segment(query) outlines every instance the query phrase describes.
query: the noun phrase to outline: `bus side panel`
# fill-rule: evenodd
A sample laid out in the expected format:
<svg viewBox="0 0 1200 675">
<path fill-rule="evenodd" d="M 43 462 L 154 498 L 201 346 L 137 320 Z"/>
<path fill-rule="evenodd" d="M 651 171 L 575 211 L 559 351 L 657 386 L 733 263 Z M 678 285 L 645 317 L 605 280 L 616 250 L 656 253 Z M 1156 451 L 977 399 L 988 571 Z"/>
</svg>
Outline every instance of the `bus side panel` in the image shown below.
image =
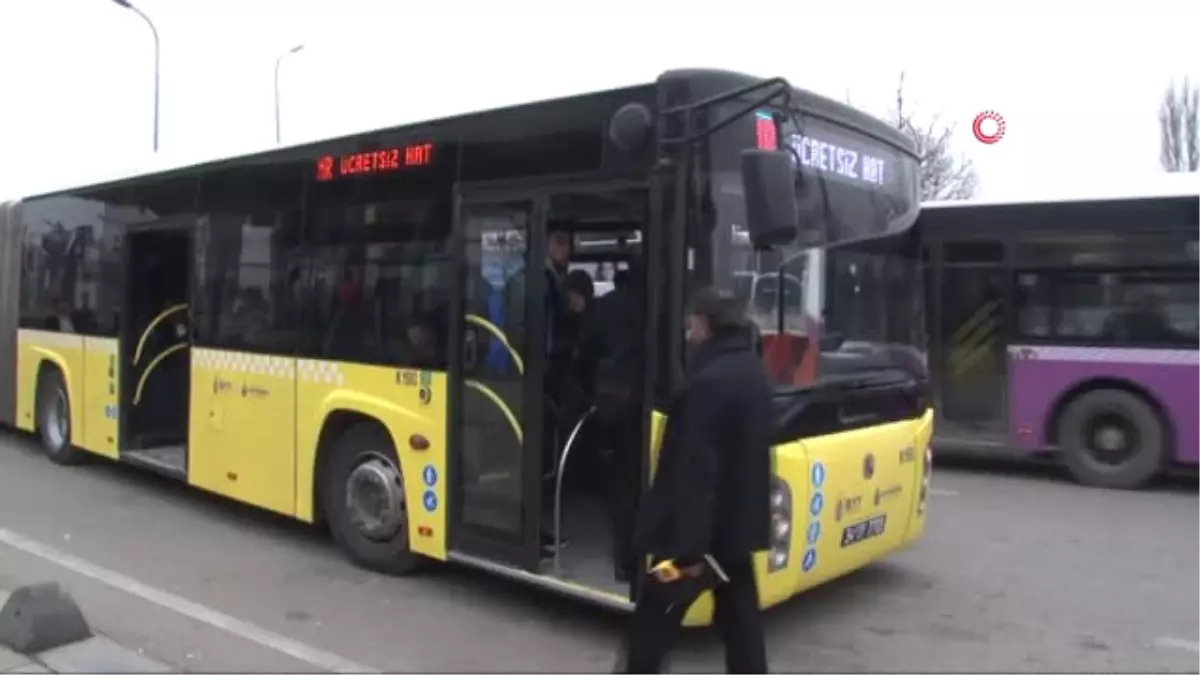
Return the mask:
<svg viewBox="0 0 1200 675">
<path fill-rule="evenodd" d="M 19 322 L 21 279 L 21 232 L 18 203 L 0 204 L 0 426 L 17 426 L 17 405 L 16 401 L 17 385 L 17 333 Z"/>
<path fill-rule="evenodd" d="M 72 442 L 79 445 L 86 436 L 86 427 L 83 414 L 84 406 L 84 358 L 83 337 L 76 334 L 20 329 L 18 333 L 17 385 L 17 427 L 30 432 L 35 431 L 36 391 L 38 375 L 43 363 L 55 366 L 61 373 L 69 396 Z"/>
<path fill-rule="evenodd" d="M 905 544 L 914 542 L 923 536 L 927 519 L 929 494 L 930 487 L 928 483 L 932 469 L 932 447 L 935 413 L 931 408 L 917 423 L 915 434 L 915 456 L 914 461 L 917 478 L 917 489 L 913 492 L 911 502 L 911 513 L 904 539 Z"/>
<path fill-rule="evenodd" d="M 119 454 L 118 441 L 118 393 L 117 340 L 112 338 L 88 337 L 83 338 L 84 355 L 83 362 L 83 427 L 76 434 L 76 445 L 93 453 L 117 459 Z"/>
<path fill-rule="evenodd" d="M 301 360 L 298 364 L 296 436 L 298 452 L 296 470 L 297 518 L 312 522 L 316 508 L 313 502 L 317 452 L 323 427 L 331 415 L 340 412 L 356 413 L 378 421 L 387 429 L 393 441 L 403 476 L 409 519 L 410 549 L 415 552 L 442 561 L 446 556 L 446 485 L 448 395 L 447 376 L 441 372 L 352 364 L 329 361 Z M 412 449 L 409 440 L 416 433 L 429 440 L 429 447 L 423 450 Z"/>
<path fill-rule="evenodd" d="M 191 389 L 189 407 L 188 479 L 191 484 L 240 501 L 290 516 L 295 516 L 296 501 L 294 485 L 296 450 L 294 435 L 295 430 L 296 362 L 292 357 L 201 348 L 194 348 L 191 355 Z"/>
<path fill-rule="evenodd" d="M 808 484 L 811 490 L 807 501 L 796 504 L 797 528 L 807 535 L 809 527 L 816 523 L 816 543 L 802 555 L 798 571 L 801 576 L 798 592 L 858 569 L 904 546 L 911 512 L 912 497 L 917 494 L 919 485 L 918 451 L 915 445 L 919 421 L 907 420 L 802 440 L 811 466 Z M 883 524 L 879 533 L 846 545 L 843 538 L 849 528 L 880 519 Z"/>
</svg>

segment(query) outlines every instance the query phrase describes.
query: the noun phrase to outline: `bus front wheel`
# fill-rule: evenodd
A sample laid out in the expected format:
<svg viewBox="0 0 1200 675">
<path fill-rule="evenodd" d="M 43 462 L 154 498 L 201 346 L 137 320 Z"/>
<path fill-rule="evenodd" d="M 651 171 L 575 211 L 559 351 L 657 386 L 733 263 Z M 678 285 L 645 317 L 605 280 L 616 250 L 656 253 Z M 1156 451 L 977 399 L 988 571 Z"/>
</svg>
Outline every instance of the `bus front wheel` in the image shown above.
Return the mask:
<svg viewBox="0 0 1200 675">
<path fill-rule="evenodd" d="M 1090 486 L 1118 489 L 1133 489 L 1143 486 L 1159 473 L 1167 459 L 1167 434 L 1158 412 L 1146 401 L 1133 393 L 1114 389 L 1098 389 L 1081 395 L 1070 403 L 1060 419 L 1058 438 L 1064 450 L 1063 461 L 1071 474 L 1079 483 Z"/>
<path fill-rule="evenodd" d="M 63 376 L 55 367 L 44 371 L 37 387 L 36 408 L 37 431 L 43 448 L 50 460 L 61 465 L 71 465 L 79 463 L 83 458 L 83 454 L 72 445 L 70 399 Z"/>
<path fill-rule="evenodd" d="M 367 569 L 391 575 L 409 574 L 420 566 L 422 558 L 409 550 L 408 506 L 405 499 L 403 475 L 390 437 L 379 424 L 359 423 L 348 429 L 334 441 L 333 454 L 323 478 L 322 492 L 323 509 L 333 537 L 340 547 L 353 562 Z"/>
</svg>

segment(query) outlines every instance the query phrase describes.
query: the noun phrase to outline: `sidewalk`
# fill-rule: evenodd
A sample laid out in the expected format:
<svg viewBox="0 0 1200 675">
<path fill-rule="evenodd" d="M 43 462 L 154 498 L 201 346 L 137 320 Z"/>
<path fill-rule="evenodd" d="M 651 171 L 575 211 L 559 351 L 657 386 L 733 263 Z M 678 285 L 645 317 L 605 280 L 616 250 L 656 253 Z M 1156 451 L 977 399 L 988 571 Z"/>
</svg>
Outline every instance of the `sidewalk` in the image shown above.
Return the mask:
<svg viewBox="0 0 1200 675">
<path fill-rule="evenodd" d="M 17 587 L 10 591 L 0 587 L 0 675 L 15 673 L 170 673 L 172 669 L 96 633 L 88 624 L 82 611 L 67 591 L 54 582 Z"/>
<path fill-rule="evenodd" d="M 55 672 L 21 654 L 18 653 L 0 644 L 0 675 L 6 675 L 12 673 L 50 673 Z"/>
</svg>

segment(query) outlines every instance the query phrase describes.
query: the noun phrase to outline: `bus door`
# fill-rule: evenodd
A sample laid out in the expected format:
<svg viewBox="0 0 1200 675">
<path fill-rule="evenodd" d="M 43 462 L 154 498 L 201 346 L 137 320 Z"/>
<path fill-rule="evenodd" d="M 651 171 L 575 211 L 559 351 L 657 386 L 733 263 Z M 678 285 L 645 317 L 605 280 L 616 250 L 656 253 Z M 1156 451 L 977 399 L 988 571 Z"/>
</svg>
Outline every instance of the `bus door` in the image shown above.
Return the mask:
<svg viewBox="0 0 1200 675">
<path fill-rule="evenodd" d="M 186 472 L 186 454 L 191 336 L 189 310 L 192 237 L 190 228 L 171 226 L 127 231 L 124 238 L 125 286 L 122 307 L 119 357 L 121 457 L 182 477 Z"/>
<path fill-rule="evenodd" d="M 938 278 L 932 287 L 936 294 L 932 335 L 931 358 L 938 396 L 936 408 L 940 414 L 943 432 L 938 435 L 973 443 L 1003 443 L 1007 405 L 1006 326 L 1007 290 L 1003 243 L 994 241 L 944 241 L 936 252 Z"/>
<path fill-rule="evenodd" d="M 544 216 L 546 199 L 528 192 L 490 192 L 462 191 L 456 205 L 457 310 L 452 312 L 450 366 L 449 545 L 453 555 L 535 571 L 539 563 L 542 516 L 544 395 L 542 379 L 545 336 Z"/>
</svg>

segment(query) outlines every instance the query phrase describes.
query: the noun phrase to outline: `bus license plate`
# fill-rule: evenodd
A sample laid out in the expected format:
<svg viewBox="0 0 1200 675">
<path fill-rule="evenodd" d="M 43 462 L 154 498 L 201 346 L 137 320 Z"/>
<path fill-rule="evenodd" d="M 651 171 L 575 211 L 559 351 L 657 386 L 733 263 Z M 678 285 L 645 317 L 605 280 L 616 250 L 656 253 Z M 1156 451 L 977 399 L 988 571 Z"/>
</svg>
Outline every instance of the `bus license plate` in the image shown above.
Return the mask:
<svg viewBox="0 0 1200 675">
<path fill-rule="evenodd" d="M 845 547 L 867 539 L 878 536 L 884 532 L 886 524 L 886 515 L 879 515 L 866 520 L 846 527 L 843 532 L 841 547 Z"/>
</svg>

